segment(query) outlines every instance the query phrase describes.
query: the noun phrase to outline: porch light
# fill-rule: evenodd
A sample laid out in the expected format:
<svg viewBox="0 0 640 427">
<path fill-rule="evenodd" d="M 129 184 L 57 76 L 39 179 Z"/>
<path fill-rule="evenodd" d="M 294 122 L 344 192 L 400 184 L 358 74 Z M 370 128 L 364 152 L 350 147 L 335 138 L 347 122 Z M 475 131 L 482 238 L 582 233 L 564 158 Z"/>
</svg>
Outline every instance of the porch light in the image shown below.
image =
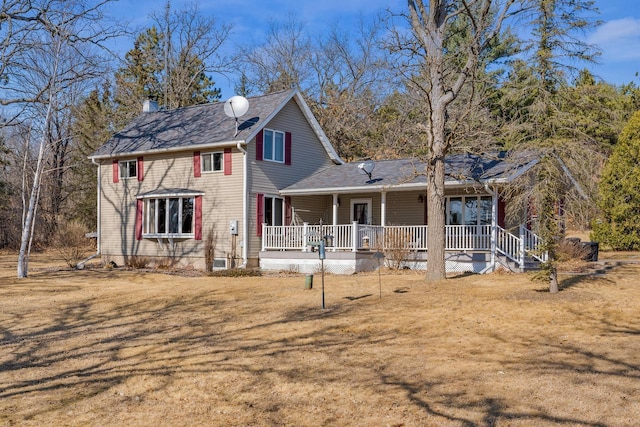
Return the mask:
<svg viewBox="0 0 640 427">
<path fill-rule="evenodd" d="M 419 194 L 418 198 L 418 202 L 421 203 L 425 202 L 424 201 L 424 196 L 421 194 Z"/>
</svg>

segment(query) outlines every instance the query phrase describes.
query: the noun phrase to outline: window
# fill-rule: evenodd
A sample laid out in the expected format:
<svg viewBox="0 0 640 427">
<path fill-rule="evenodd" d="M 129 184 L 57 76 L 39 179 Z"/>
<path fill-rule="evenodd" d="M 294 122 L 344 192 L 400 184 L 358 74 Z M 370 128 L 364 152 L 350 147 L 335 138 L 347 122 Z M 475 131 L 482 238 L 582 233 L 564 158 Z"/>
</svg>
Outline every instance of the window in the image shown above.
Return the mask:
<svg viewBox="0 0 640 427">
<path fill-rule="evenodd" d="M 137 177 L 137 160 L 126 160 L 119 162 L 119 177 L 122 179 Z"/>
<path fill-rule="evenodd" d="M 267 225 L 272 226 L 280 226 L 284 225 L 284 199 L 276 197 L 264 196 L 264 221 Z"/>
<path fill-rule="evenodd" d="M 371 199 L 352 199 L 351 202 L 351 215 L 352 221 L 356 221 L 359 224 L 371 224 Z"/>
<path fill-rule="evenodd" d="M 145 199 L 145 209 L 144 234 L 150 236 L 193 237 L 194 233 L 194 197 L 168 197 L 166 198 L 151 198 Z"/>
<path fill-rule="evenodd" d="M 204 153 L 200 156 L 202 156 L 202 172 L 216 172 L 223 171 L 223 152 L 213 152 L 211 153 Z"/>
<path fill-rule="evenodd" d="M 446 217 L 447 225 L 490 225 L 492 213 L 492 198 L 488 196 L 475 196 L 471 197 L 449 197 L 447 201 L 447 213 Z"/>
<path fill-rule="evenodd" d="M 263 150 L 263 159 L 276 162 L 283 163 L 285 162 L 285 136 L 284 132 L 265 129 L 264 131 Z"/>
</svg>

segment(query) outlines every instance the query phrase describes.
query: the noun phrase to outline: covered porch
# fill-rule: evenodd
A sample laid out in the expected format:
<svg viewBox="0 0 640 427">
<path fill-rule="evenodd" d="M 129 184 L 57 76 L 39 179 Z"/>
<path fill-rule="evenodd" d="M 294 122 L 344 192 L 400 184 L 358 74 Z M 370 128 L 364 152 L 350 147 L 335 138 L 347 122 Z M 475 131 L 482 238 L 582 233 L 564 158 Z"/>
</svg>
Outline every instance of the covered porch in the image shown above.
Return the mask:
<svg viewBox="0 0 640 427">
<path fill-rule="evenodd" d="M 355 221 L 347 225 L 334 225 L 308 224 L 285 226 L 275 226 L 263 225 L 261 267 L 267 270 L 292 270 L 297 272 L 312 273 L 318 268 L 317 244 L 323 239 L 326 246 L 326 264 L 328 271 L 338 274 L 350 274 L 362 271 L 370 271 L 383 265 L 395 268 L 405 268 L 423 270 L 427 269 L 426 254 L 428 250 L 427 225 L 387 226 L 362 225 Z M 538 249 L 541 242 L 538 236 L 521 225 L 518 236 L 495 224 L 482 226 L 450 225 L 445 226 L 446 269 L 450 272 L 464 272 L 485 273 L 501 268 L 522 272 L 531 260 L 542 262 L 545 258 Z M 378 257 L 373 254 L 384 254 L 384 260 Z"/>
</svg>

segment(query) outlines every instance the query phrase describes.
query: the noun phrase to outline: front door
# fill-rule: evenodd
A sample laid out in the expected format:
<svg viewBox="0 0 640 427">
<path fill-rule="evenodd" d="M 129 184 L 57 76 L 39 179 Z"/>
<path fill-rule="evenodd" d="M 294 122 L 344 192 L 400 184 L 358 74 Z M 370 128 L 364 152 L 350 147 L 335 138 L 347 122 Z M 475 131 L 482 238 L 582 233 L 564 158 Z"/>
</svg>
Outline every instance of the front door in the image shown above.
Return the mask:
<svg viewBox="0 0 640 427">
<path fill-rule="evenodd" d="M 353 221 L 355 221 L 359 224 L 371 224 L 371 199 L 354 199 L 351 204 L 352 212 L 351 216 Z"/>
</svg>

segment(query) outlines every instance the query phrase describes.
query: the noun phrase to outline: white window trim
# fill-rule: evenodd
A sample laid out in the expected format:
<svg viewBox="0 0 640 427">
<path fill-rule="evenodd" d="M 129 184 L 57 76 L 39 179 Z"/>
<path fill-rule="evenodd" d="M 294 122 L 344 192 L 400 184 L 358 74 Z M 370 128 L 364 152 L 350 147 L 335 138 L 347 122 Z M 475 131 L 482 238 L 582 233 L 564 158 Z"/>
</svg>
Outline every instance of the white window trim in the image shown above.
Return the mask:
<svg viewBox="0 0 640 427">
<path fill-rule="evenodd" d="M 367 208 L 368 216 L 366 225 L 372 225 L 372 219 L 373 215 L 372 206 L 372 198 L 360 198 L 358 199 L 351 199 L 350 204 L 350 218 L 353 222 L 354 214 L 354 208 L 355 204 L 367 204 Z"/>
<path fill-rule="evenodd" d="M 187 239 L 195 237 L 195 195 L 176 195 L 164 196 L 158 196 L 154 197 L 152 196 L 143 198 L 143 238 L 183 238 Z M 191 225 L 192 233 L 184 233 L 180 232 L 176 233 L 171 233 L 167 232 L 163 233 L 149 232 L 150 218 L 150 213 L 151 211 L 148 206 L 151 201 L 154 201 L 155 206 L 154 213 L 154 224 L 158 225 L 158 213 L 159 215 L 158 202 L 160 199 L 164 199 L 166 203 L 164 223 L 165 221 L 165 227 L 168 228 L 170 224 L 169 215 L 170 215 L 169 204 L 169 199 L 179 199 L 178 218 L 178 229 L 182 231 L 183 199 L 193 199 L 193 204 L 192 223 Z"/>
<path fill-rule="evenodd" d="M 472 196 L 456 195 L 446 196 L 445 211 L 445 219 L 446 225 L 450 225 L 449 222 L 450 207 L 451 199 L 461 199 L 461 205 L 462 209 L 461 213 L 463 223 L 465 218 L 466 202 L 469 199 L 477 199 L 477 209 L 480 210 L 482 198 L 491 198 L 491 196 L 487 194 L 481 194 L 479 195 Z M 489 225 L 491 224 L 479 224 L 481 216 L 478 213 L 477 218 L 477 224 L 459 224 L 462 226 L 472 226 L 485 225 Z"/>
<path fill-rule="evenodd" d="M 137 159 L 130 159 L 126 160 L 122 160 L 118 161 L 118 175 L 120 179 L 128 179 L 137 178 L 138 172 L 138 168 Z M 137 175 L 130 176 L 128 175 L 129 171 L 129 164 L 133 162 L 135 164 L 136 174 Z M 127 171 L 127 176 L 123 176 L 123 171 Z"/>
<path fill-rule="evenodd" d="M 204 173 L 224 173 L 225 164 L 224 159 L 224 152 L 222 151 L 210 151 L 212 152 L 207 152 L 201 153 L 201 172 Z M 221 155 L 221 166 L 220 170 L 213 170 L 208 171 L 204 169 L 205 162 L 204 161 L 204 156 L 208 156 L 207 155 L 211 156 L 211 160 L 212 168 L 214 164 L 213 157 L 216 153 Z"/>
<path fill-rule="evenodd" d="M 263 131 L 263 160 L 266 161 L 283 164 L 285 163 L 286 153 L 286 136 L 285 132 L 272 129 L 265 128 Z M 282 160 L 276 160 L 275 157 L 276 150 L 275 135 L 280 133 L 282 136 Z M 265 148 L 266 150 L 266 132 L 273 132 L 273 137 L 271 159 L 267 158 Z"/>
<path fill-rule="evenodd" d="M 284 197 L 282 197 L 278 195 L 264 194 L 263 197 L 263 220 L 266 224 L 267 223 L 266 218 L 267 218 L 266 213 L 266 208 L 267 198 L 274 199 L 278 199 L 282 201 L 282 225 L 286 224 L 285 223 L 286 217 L 286 208 L 285 201 Z M 272 215 L 271 221 L 273 224 L 273 213 Z M 272 209 L 273 211 L 273 207 L 272 205 Z"/>
</svg>

